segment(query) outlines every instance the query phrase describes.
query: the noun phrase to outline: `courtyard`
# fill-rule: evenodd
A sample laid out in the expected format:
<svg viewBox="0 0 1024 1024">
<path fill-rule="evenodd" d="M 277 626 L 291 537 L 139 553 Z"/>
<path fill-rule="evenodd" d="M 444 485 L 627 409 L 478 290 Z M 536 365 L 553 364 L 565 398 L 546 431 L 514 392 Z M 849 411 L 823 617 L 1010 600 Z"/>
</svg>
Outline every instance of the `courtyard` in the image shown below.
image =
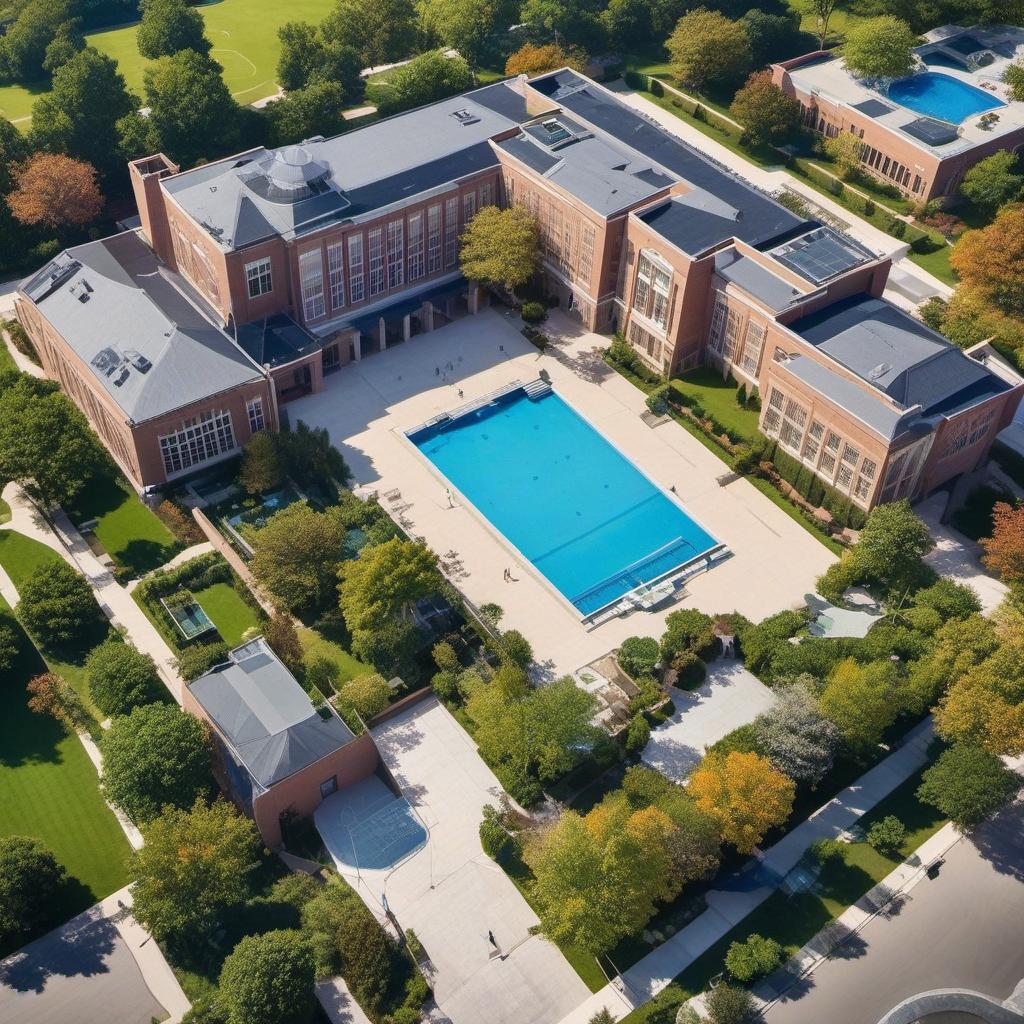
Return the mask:
<svg viewBox="0 0 1024 1024">
<path fill-rule="evenodd" d="M 422 539 L 441 556 L 446 573 L 476 605 L 494 601 L 503 608 L 502 627 L 519 629 L 538 651 L 553 652 L 541 669 L 548 677 L 568 673 L 610 651 L 629 635 L 661 635 L 667 612 L 684 605 L 710 613 L 738 610 L 753 620 L 798 604 L 834 558 L 833 553 L 746 481 L 735 477 L 721 461 L 676 423 L 668 419 L 651 428 L 642 418 L 645 395 L 603 363 L 600 352 L 609 342 L 556 311 L 544 326 L 553 343 L 542 354 L 519 333 L 516 321 L 492 308 L 353 363 L 327 380 L 323 391 L 289 404 L 289 418 L 327 429 L 364 492 L 375 492 L 411 535 Z M 556 393 L 666 493 L 673 491 L 688 514 L 730 550 L 730 556 L 688 581 L 681 597 L 656 611 L 637 611 L 587 629 L 579 613 L 534 567 L 437 472 L 404 435 L 435 417 L 519 382 L 525 384 L 536 379 L 545 370 Z"/>
</svg>

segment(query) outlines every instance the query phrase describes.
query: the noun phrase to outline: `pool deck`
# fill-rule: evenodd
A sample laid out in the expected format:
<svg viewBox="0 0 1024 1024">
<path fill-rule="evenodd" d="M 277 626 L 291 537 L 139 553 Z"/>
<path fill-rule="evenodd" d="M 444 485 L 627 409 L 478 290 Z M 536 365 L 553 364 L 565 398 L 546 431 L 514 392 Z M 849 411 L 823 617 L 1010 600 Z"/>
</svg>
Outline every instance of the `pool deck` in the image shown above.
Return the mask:
<svg viewBox="0 0 1024 1024">
<path fill-rule="evenodd" d="M 288 404 L 289 419 L 327 428 L 352 470 L 355 482 L 379 493 L 383 507 L 406 522 L 409 534 L 421 537 L 447 562 L 448 575 L 474 603 L 495 602 L 505 609 L 501 627 L 518 629 L 531 641 L 545 675 L 563 675 L 600 657 L 632 635 L 661 635 L 666 614 L 679 607 L 697 607 L 709 613 L 737 610 L 756 620 L 783 608 L 800 606 L 817 578 L 835 559 L 831 552 L 745 480 L 734 478 L 727 466 L 673 420 L 651 428 L 642 419 L 645 395 L 600 360 L 609 339 L 592 333 L 556 310 L 544 328 L 554 342 L 543 355 L 518 332 L 518 322 L 490 309 L 351 365 L 328 378 L 323 391 Z M 686 510 L 730 549 L 733 555 L 687 583 L 685 597 L 655 612 L 637 611 L 588 631 L 570 604 L 456 493 L 450 508 L 444 480 L 405 436 L 405 432 L 437 415 L 484 396 L 517 380 L 526 384 L 544 369 L 558 393 L 624 454 L 667 491 L 673 485 Z M 502 580 L 507 567 L 517 582 Z M 397 489 L 401 498 L 385 497 Z"/>
</svg>

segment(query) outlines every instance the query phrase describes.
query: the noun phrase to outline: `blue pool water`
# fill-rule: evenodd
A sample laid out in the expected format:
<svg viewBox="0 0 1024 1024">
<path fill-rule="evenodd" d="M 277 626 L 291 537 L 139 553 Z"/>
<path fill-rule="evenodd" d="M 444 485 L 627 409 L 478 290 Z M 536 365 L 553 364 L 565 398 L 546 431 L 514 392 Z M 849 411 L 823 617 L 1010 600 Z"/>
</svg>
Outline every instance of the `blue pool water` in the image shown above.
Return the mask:
<svg viewBox="0 0 1024 1024">
<path fill-rule="evenodd" d="M 971 116 L 1005 105 L 1002 101 L 992 94 L 945 74 L 937 72 L 924 72 L 893 82 L 889 87 L 888 96 L 897 103 L 924 115 L 959 124 Z"/>
<path fill-rule="evenodd" d="M 717 541 L 683 511 L 681 507 L 637 469 L 554 392 L 532 400 L 520 388 L 475 411 L 441 425 L 424 428 L 409 435 L 411 441 L 458 490 L 584 615 L 591 614 L 640 584 L 651 581 L 717 546 Z"/>
</svg>

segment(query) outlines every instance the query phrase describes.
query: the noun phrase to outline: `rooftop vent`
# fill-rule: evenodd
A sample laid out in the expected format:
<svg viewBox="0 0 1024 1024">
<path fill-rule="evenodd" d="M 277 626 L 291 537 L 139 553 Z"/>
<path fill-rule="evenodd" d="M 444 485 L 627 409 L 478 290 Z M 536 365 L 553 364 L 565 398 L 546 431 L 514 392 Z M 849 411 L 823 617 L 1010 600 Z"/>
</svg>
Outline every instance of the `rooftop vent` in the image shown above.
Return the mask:
<svg viewBox="0 0 1024 1024">
<path fill-rule="evenodd" d="M 885 362 L 879 364 L 870 370 L 868 376 L 870 380 L 874 381 L 880 379 L 892 370 L 892 364 Z"/>
<path fill-rule="evenodd" d="M 123 366 L 114 378 L 113 383 L 115 387 L 121 387 L 127 380 L 130 374 L 130 372 L 127 366 Z"/>
<path fill-rule="evenodd" d="M 125 354 L 126 359 L 130 362 L 133 367 L 143 374 L 147 373 L 152 367 L 151 361 L 136 350 L 128 349 Z"/>
<path fill-rule="evenodd" d="M 466 108 L 461 108 L 452 112 L 450 116 L 456 119 L 460 124 L 466 126 L 480 122 L 480 117 Z"/>
</svg>

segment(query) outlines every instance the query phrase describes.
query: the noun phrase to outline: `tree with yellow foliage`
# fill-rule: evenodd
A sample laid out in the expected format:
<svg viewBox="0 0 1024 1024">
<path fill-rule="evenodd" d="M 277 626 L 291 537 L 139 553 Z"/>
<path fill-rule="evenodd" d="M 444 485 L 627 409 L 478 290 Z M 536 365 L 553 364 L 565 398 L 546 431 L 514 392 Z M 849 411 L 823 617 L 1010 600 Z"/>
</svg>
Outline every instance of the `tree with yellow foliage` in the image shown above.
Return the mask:
<svg viewBox="0 0 1024 1024">
<path fill-rule="evenodd" d="M 726 756 L 709 754 L 691 776 L 688 789 L 698 808 L 718 822 L 723 840 L 734 845 L 739 852 L 749 854 L 769 829 L 784 822 L 791 811 L 795 792 L 795 783 L 772 765 L 768 759 L 756 754 L 733 751 Z"/>
<path fill-rule="evenodd" d="M 505 75 L 510 76 L 525 74 L 531 77 L 566 67 L 570 67 L 578 71 L 583 71 L 586 63 L 586 57 L 582 52 L 575 50 L 567 50 L 556 43 L 537 45 L 526 43 L 508 57 L 505 67 Z"/>
<path fill-rule="evenodd" d="M 894 721 L 903 708 L 905 697 L 901 692 L 899 670 L 890 661 L 879 661 L 861 665 L 852 658 L 847 658 L 837 664 L 830 674 L 818 703 L 823 714 L 834 722 L 846 744 L 855 751 L 863 751 L 878 744 L 881 740 L 884 732 Z"/>
</svg>

